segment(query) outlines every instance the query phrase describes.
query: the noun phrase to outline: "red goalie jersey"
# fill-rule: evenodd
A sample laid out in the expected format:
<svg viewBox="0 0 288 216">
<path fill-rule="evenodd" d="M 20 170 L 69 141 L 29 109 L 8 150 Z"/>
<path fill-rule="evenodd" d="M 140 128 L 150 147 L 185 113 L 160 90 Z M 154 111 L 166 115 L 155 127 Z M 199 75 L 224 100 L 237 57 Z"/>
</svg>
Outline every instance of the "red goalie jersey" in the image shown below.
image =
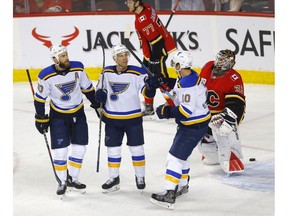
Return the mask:
<svg viewBox="0 0 288 216">
<path fill-rule="evenodd" d="M 171 35 L 170 34 L 163 25 L 161 21 L 158 17 L 155 10 L 149 5 L 144 3 L 143 7 L 144 7 L 143 11 L 139 14 L 136 14 L 135 21 L 135 28 L 137 32 L 140 42 L 141 40 L 142 46 L 143 54 L 146 60 L 150 59 L 151 55 L 150 50 L 150 45 L 154 45 L 155 44 L 162 38 L 164 38 L 165 42 L 165 50 L 162 50 L 162 52 L 168 52 L 162 54 L 166 55 L 170 53 L 175 50 L 176 50 L 176 46 L 174 41 Z"/>
<path fill-rule="evenodd" d="M 245 102 L 244 87 L 242 79 L 239 73 L 233 69 L 231 69 L 225 73 L 225 75 L 218 77 L 213 77 L 212 71 L 214 63 L 214 61 L 210 61 L 204 65 L 201 71 L 200 76 L 205 79 L 206 85 L 208 92 L 208 105 L 210 110 L 212 114 L 221 113 L 225 107 L 229 108 L 239 117 L 237 118 L 238 124 L 244 116 L 245 108 Z"/>
</svg>

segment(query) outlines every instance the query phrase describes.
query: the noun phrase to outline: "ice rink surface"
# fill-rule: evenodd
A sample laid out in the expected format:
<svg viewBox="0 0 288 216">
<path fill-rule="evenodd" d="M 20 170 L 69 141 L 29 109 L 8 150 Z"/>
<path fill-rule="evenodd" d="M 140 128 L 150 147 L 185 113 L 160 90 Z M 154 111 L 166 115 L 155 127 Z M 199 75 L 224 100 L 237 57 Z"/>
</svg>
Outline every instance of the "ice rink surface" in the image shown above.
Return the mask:
<svg viewBox="0 0 288 216">
<path fill-rule="evenodd" d="M 122 161 L 120 169 L 120 190 L 109 194 L 102 194 L 101 185 L 108 179 L 106 151 L 103 140 L 104 136 L 104 123 L 102 127 L 101 154 L 100 159 L 100 172 L 96 172 L 99 124 L 99 120 L 94 111 L 89 107 L 89 103 L 85 99 L 85 108 L 89 126 L 89 143 L 80 175 L 79 180 L 87 185 L 87 191 L 84 195 L 74 191 L 67 194 L 65 200 L 60 200 L 56 194 L 57 185 L 53 173 L 48 153 L 43 135 L 39 134 L 34 125 L 34 110 L 32 94 L 28 83 L 17 83 L 13 85 L 13 185 L 13 206 L 14 216 L 49 216 L 53 215 L 60 216 L 89 216 L 93 215 L 104 216 L 136 216 L 167 216 L 171 215 L 182 216 L 252 216 L 273 216 L 275 210 L 274 163 L 275 159 L 274 114 L 274 86 L 245 84 L 246 99 L 247 101 L 246 116 L 239 129 L 243 148 L 245 172 L 241 174 L 227 176 L 219 166 L 207 166 L 201 163 L 201 155 L 196 147 L 191 157 L 190 184 L 189 193 L 176 200 L 175 210 L 169 210 L 156 206 L 149 202 L 151 194 L 155 192 L 160 192 L 164 190 L 164 180 L 166 157 L 176 131 L 176 124 L 173 120 L 145 119 L 144 123 L 146 163 L 146 187 L 142 194 L 136 188 L 130 154 L 124 140 L 122 151 Z M 165 102 L 159 91 L 155 100 L 155 107 Z M 251 157 L 256 158 L 255 162 L 248 161 Z M 36 83 L 33 84 L 36 89 Z"/>
</svg>

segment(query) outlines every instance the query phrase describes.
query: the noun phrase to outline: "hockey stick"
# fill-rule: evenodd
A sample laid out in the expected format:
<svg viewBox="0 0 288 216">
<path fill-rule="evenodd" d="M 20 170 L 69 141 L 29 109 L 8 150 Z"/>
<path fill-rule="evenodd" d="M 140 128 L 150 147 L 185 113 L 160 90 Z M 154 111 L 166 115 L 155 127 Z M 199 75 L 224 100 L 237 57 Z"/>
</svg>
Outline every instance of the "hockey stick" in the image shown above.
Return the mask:
<svg viewBox="0 0 288 216">
<path fill-rule="evenodd" d="M 99 128 L 98 135 L 99 133 L 98 142 L 98 148 L 97 159 L 97 163 L 96 172 L 99 172 L 99 165 L 100 151 L 101 141 L 102 127 L 103 105 L 102 101 L 100 104 L 99 113 Z M 101 77 L 102 75 L 101 89 L 103 92 L 104 82 L 104 71 L 103 71 L 105 67 L 105 51 L 103 42 L 100 39 L 101 49 L 102 47 L 103 59 L 102 68 Z"/>
<path fill-rule="evenodd" d="M 180 1 L 181 0 L 177 0 L 177 1 L 173 9 L 172 8 L 172 13 L 171 13 L 169 18 L 165 26 L 166 30 L 167 29 L 169 24 L 171 20 L 174 15 Z"/>
<path fill-rule="evenodd" d="M 135 53 L 128 45 L 129 40 L 130 36 L 130 29 L 129 24 L 126 28 L 124 36 L 124 41 L 126 46 L 129 51 L 141 65 L 145 70 L 149 76 L 153 77 L 155 76 L 145 65 L 139 58 Z M 170 89 L 168 86 L 163 83 L 160 86 L 161 89 L 167 94 L 170 99 L 174 102 L 175 99 L 174 98 L 170 93 L 169 91 Z"/>
<path fill-rule="evenodd" d="M 53 162 L 52 156 L 48 141 L 47 137 L 45 132 L 43 133 L 45 142 L 48 152 L 50 160 L 54 174 L 55 177 L 57 182 L 58 182 L 59 186 L 61 183 L 61 181 L 57 175 L 56 172 Z M 32 91 L 32 95 L 34 98 L 34 90 L 30 74 L 29 69 L 26 69 L 27 74 L 30 85 L 31 91 Z"/>
</svg>

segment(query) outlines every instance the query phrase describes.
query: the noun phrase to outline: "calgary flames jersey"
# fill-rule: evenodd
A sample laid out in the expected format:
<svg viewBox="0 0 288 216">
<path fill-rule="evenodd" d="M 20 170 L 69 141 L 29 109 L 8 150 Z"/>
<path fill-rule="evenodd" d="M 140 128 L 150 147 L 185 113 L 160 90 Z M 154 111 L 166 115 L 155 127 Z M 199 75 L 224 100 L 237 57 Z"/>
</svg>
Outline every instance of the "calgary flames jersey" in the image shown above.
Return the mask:
<svg viewBox="0 0 288 216">
<path fill-rule="evenodd" d="M 235 103 L 240 103 L 239 107 L 243 107 L 243 102 L 245 107 L 245 102 L 244 87 L 242 79 L 239 73 L 233 69 L 231 69 L 224 75 L 220 77 L 213 77 L 212 72 L 214 61 L 209 61 L 211 62 L 206 63 L 202 69 L 200 73 L 200 77 L 202 77 L 208 90 L 208 105 L 211 112 L 213 114 L 222 112 L 226 106 L 227 101 L 231 100 L 238 101 Z M 238 118 L 242 118 L 239 115 Z"/>
<path fill-rule="evenodd" d="M 165 49 L 168 54 L 175 50 L 176 50 L 176 45 L 171 35 L 170 34 L 163 25 L 161 21 L 157 15 L 155 10 L 149 5 L 148 4 L 144 4 L 144 9 L 140 14 L 136 14 L 135 21 L 135 28 L 137 32 L 142 45 L 143 54 L 146 59 L 150 59 L 151 55 L 150 50 L 150 45 L 153 45 L 163 38 L 164 38 L 165 44 Z"/>
</svg>

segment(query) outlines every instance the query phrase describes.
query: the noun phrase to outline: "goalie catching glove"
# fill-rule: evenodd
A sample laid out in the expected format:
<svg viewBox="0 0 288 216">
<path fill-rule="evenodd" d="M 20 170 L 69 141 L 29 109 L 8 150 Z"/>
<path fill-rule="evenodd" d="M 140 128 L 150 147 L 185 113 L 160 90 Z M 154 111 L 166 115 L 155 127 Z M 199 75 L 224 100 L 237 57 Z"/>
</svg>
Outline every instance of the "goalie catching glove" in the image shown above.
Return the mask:
<svg viewBox="0 0 288 216">
<path fill-rule="evenodd" d="M 48 133 L 49 123 L 49 118 L 48 114 L 44 115 L 44 116 L 37 114 L 35 114 L 35 125 L 38 131 L 42 134 L 46 133 L 47 131 Z"/>
<path fill-rule="evenodd" d="M 237 116 L 233 111 L 228 108 L 225 108 L 223 112 L 212 116 L 209 126 L 212 130 L 221 136 L 228 136 L 232 131 L 237 124 Z"/>
</svg>

